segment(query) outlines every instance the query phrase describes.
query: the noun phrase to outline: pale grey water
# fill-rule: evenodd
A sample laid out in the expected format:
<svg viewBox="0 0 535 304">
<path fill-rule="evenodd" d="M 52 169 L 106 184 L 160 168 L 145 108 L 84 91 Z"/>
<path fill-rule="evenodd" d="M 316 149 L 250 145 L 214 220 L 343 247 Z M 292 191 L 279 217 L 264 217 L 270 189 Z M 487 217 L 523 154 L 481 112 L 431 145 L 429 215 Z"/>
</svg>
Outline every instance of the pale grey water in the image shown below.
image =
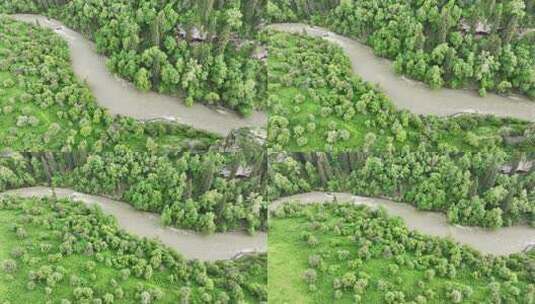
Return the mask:
<svg viewBox="0 0 535 304">
<path fill-rule="evenodd" d="M 231 259 L 238 255 L 267 251 L 267 233 L 259 232 L 252 236 L 244 232 L 233 232 L 215 233 L 209 235 L 192 231 L 162 226 L 159 215 L 152 213 L 139 211 L 126 203 L 109 199 L 104 197 L 80 193 L 70 189 L 56 187 L 55 191 L 58 198 L 69 198 L 90 205 L 98 205 L 104 213 L 115 217 L 120 228 L 134 235 L 151 239 L 157 239 L 167 246 L 175 250 L 187 258 L 208 261 Z M 10 195 L 22 197 L 48 197 L 53 195 L 50 187 L 29 187 L 6 191 L 0 195 Z"/>
<path fill-rule="evenodd" d="M 264 127 L 267 123 L 267 116 L 262 112 L 256 111 L 252 113 L 250 117 L 245 118 L 232 111 L 217 110 L 199 103 L 194 103 L 191 107 L 187 107 L 179 97 L 164 95 L 153 92 L 140 92 L 130 83 L 111 73 L 106 66 L 106 58 L 96 52 L 94 43 L 90 41 L 77 32 L 68 28 L 58 21 L 40 15 L 24 14 L 9 15 L 17 20 L 39 25 L 53 30 L 68 42 L 73 69 L 78 78 L 86 81 L 96 98 L 97 103 L 108 110 L 111 114 L 132 117 L 136 119 L 145 120 L 160 118 L 166 119 L 225 136 L 233 129 L 245 127 Z"/>
<path fill-rule="evenodd" d="M 398 216 L 402 218 L 410 230 L 415 230 L 423 234 L 441 237 L 449 238 L 461 244 L 470 246 L 485 254 L 502 255 L 506 255 L 520 252 L 529 246 L 535 244 L 535 229 L 525 225 L 519 225 L 491 230 L 475 227 L 466 227 L 449 224 L 444 214 L 437 212 L 430 212 L 420 211 L 408 204 L 404 203 L 399 203 L 386 199 L 362 197 L 346 193 L 311 192 L 285 197 L 271 202 L 270 206 L 270 210 L 274 210 L 284 202 L 296 202 L 304 204 L 317 203 L 332 203 L 335 197 L 338 203 L 347 202 L 365 205 L 375 208 L 380 206 L 385 208 L 388 214 L 392 216 Z"/>
<path fill-rule="evenodd" d="M 521 96 L 505 96 L 489 93 L 484 97 L 480 97 L 475 90 L 448 89 L 444 88 L 436 90 L 432 90 L 423 83 L 394 74 L 391 61 L 374 55 L 371 48 L 355 40 L 331 32 L 323 28 L 295 23 L 270 24 L 268 27 L 280 31 L 292 33 L 301 33 L 306 32 L 307 35 L 323 38 L 340 46 L 351 60 L 354 73 L 371 83 L 377 83 L 384 92 L 398 108 L 408 110 L 416 114 L 431 114 L 441 116 L 447 116 L 459 113 L 468 113 L 491 114 L 501 117 L 512 117 L 526 120 L 535 121 L 535 102 Z"/>
</svg>

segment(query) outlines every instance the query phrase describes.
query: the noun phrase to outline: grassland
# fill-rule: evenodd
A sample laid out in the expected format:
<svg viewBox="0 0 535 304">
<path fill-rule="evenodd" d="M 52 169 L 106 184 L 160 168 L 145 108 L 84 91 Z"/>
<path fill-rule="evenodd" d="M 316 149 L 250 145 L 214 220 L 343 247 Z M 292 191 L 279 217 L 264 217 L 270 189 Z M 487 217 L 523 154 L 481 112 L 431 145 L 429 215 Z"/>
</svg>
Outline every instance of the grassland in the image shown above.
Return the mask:
<svg viewBox="0 0 535 304">
<path fill-rule="evenodd" d="M 142 240 L 118 230 L 113 218 L 105 216 L 96 209 L 89 209 L 82 204 L 68 200 L 7 198 L 0 200 L 0 277 L 0 303 L 217 303 L 257 303 L 266 299 L 266 256 L 247 257 L 237 260 L 211 263 L 185 260 L 181 255 L 168 249 L 154 241 Z"/>
<path fill-rule="evenodd" d="M 447 119 L 430 116 L 417 116 L 404 111 L 397 111 L 392 102 L 375 86 L 365 82 L 352 72 L 351 64 L 341 48 L 322 39 L 293 34 L 270 31 L 267 35 L 270 48 L 268 64 L 270 120 L 269 125 L 270 146 L 280 150 L 297 151 L 314 151 L 349 150 L 374 145 L 379 148 L 427 145 L 429 150 L 438 151 L 445 145 L 465 151 L 496 148 L 527 150 L 534 148 L 526 145 L 514 147 L 504 145 L 501 135 L 505 133 L 516 135 L 523 135 L 529 123 L 513 119 L 502 119 L 490 116 L 486 117 L 465 116 Z"/>
<path fill-rule="evenodd" d="M 195 142 L 197 148 L 204 148 L 218 140 L 217 136 L 172 123 L 154 122 L 143 123 L 126 117 L 113 117 L 97 104 L 88 86 L 76 78 L 71 68 L 68 48 L 66 42 L 49 30 L 39 28 L 5 18 L 0 16 L 0 104 L 0 150 L 8 149 L 16 151 L 40 150 L 55 151 L 85 150 L 92 151 L 111 150 L 116 144 L 123 144 L 135 150 L 181 150 Z"/>
<path fill-rule="evenodd" d="M 530 303 L 535 295 L 533 275 L 529 273 L 527 265 L 534 262 L 534 256 L 522 255 L 507 257 L 484 257 L 475 251 L 443 239 L 434 239 L 409 231 L 400 219 L 389 218 L 382 212 L 373 211 L 369 208 L 350 205 L 324 205 L 318 204 L 303 206 L 293 204 L 283 206 L 276 211 L 270 221 L 268 275 L 270 304 L 295 303 L 501 303 Z"/>
</svg>

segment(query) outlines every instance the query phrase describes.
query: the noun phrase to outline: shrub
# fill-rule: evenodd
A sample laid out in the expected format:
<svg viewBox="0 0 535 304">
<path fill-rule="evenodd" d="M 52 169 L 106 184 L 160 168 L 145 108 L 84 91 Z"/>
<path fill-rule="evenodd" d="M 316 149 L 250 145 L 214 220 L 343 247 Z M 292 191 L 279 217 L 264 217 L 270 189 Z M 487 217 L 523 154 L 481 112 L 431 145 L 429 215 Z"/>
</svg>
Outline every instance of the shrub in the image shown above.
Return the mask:
<svg viewBox="0 0 535 304">
<path fill-rule="evenodd" d="M 424 276 L 427 279 L 425 280 L 432 281 L 434 279 L 435 275 L 435 271 L 433 269 L 429 269 L 425 271 Z"/>
<path fill-rule="evenodd" d="M 35 282 L 34 281 L 30 281 L 26 284 L 26 288 L 31 291 L 32 290 L 34 290 L 36 286 Z"/>
<path fill-rule="evenodd" d="M 303 274 L 304 281 L 310 284 L 316 282 L 317 278 L 317 273 L 315 269 L 308 268 Z"/>
<path fill-rule="evenodd" d="M 320 256 L 318 255 L 311 255 L 308 260 L 309 262 L 310 267 L 315 268 L 319 267 L 321 265 L 321 261 L 322 261 Z"/>
<path fill-rule="evenodd" d="M 14 273 L 17 269 L 17 264 L 15 260 L 11 259 L 7 259 L 3 261 L 2 262 L 2 268 L 4 272 L 9 273 Z"/>
<path fill-rule="evenodd" d="M 461 303 L 463 299 L 462 297 L 462 293 L 458 290 L 452 290 L 449 295 L 449 299 L 450 299 L 452 303 Z"/>
</svg>

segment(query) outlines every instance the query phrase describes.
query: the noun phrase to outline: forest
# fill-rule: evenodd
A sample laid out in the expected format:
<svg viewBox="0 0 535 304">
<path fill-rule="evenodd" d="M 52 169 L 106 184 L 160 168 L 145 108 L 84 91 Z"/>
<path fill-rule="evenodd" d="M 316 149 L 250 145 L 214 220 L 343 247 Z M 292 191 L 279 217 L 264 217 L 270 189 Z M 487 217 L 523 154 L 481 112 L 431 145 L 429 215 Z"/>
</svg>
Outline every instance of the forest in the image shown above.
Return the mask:
<svg viewBox="0 0 535 304">
<path fill-rule="evenodd" d="M 120 303 L 183 303 L 260 303 L 267 300 L 267 290 L 266 255 L 248 256 L 235 260 L 211 262 L 202 262 L 198 260 L 187 260 L 178 253 L 163 246 L 158 241 L 138 238 L 119 229 L 113 217 L 104 215 L 98 208 L 87 207 L 82 203 L 65 199 L 0 197 L 0 240 L 2 244 L 0 251 L 0 302 L 5 304 L 12 303 L 99 303 L 103 304 Z"/>
<path fill-rule="evenodd" d="M 533 303 L 535 296 L 534 251 L 506 256 L 484 255 L 468 247 L 459 245 L 448 239 L 429 237 L 408 229 L 402 220 L 388 216 L 383 210 L 349 204 L 298 204 L 294 202 L 282 205 L 271 213 L 270 222 L 268 273 L 270 303 L 284 303 L 291 301 L 297 303 L 419 303 Z"/>
<path fill-rule="evenodd" d="M 315 152 L 289 153 L 275 153 L 270 156 L 270 163 L 268 193 L 270 200 L 287 195 L 317 190 L 326 191 L 348 192 L 358 195 L 373 197 L 383 197 L 413 205 L 420 210 L 443 212 L 450 223 L 491 228 L 496 228 L 523 223 L 535 224 L 535 154 L 518 153 L 512 156 L 502 152 L 489 153 L 485 152 L 454 152 L 432 153 L 405 149 L 393 153 L 382 151 L 362 151 L 333 153 Z"/>
<path fill-rule="evenodd" d="M 270 0 L 267 5 L 266 16 L 270 22 L 291 22 L 302 21 L 323 26 L 343 35 L 354 38 L 369 45 L 377 55 L 394 61 L 394 71 L 424 82 L 432 88 L 448 87 L 455 88 L 475 88 L 482 97 L 489 91 L 501 94 L 519 93 L 535 99 L 535 33 L 533 29 L 535 17 L 535 3 L 530 0 L 479 0 L 473 1 L 451 0 L 447 1 L 431 0 L 427 1 L 413 0 L 408 1 L 376 0 L 353 1 L 327 0 L 316 1 Z"/>
<path fill-rule="evenodd" d="M 37 13 L 56 18 L 95 41 L 97 50 L 109 58 L 107 64 L 110 70 L 135 84 L 138 89 L 144 91 L 152 90 L 162 93 L 184 96 L 186 104 L 197 102 L 220 105 L 238 111 L 245 116 L 255 109 L 262 109 L 266 89 L 265 66 L 263 59 L 258 56 L 262 48 L 256 41 L 257 28 L 260 22 L 265 0 L 244 1 L 236 0 L 231 1 L 211 0 L 194 1 L 182 0 L 150 1 L 104 0 L 45 1 L 13 0 L 0 5 L 0 13 Z"/>
<path fill-rule="evenodd" d="M 89 87 L 75 77 L 71 67 L 68 48 L 64 40 L 50 31 L 35 27 L 0 16 L 0 117 L 0 150 L 10 149 L 16 151 L 91 151 L 95 152 L 108 151 L 118 144 L 126 145 L 135 150 L 146 151 L 195 149 L 204 150 L 219 138 L 219 136 L 195 130 L 179 124 L 155 121 L 140 122 L 128 117 L 115 117 L 97 105 Z"/>
<path fill-rule="evenodd" d="M 269 45 L 268 74 L 269 81 L 268 98 L 269 115 L 268 134 L 270 147 L 275 150 L 304 151 L 345 151 L 353 149 L 368 149 L 374 146 L 387 150 L 398 149 L 408 146 L 412 148 L 423 144 L 431 152 L 441 151 L 445 147 L 454 148 L 465 151 L 476 151 L 501 149 L 508 150 L 533 151 L 535 144 L 535 124 L 511 118 L 500 118 L 490 115 L 473 115 L 469 114 L 446 117 L 440 117 L 429 115 L 416 115 L 405 110 L 397 110 L 390 98 L 374 85 L 362 80 L 359 76 L 353 74 L 351 64 L 341 48 L 323 39 L 268 30 L 261 37 Z"/>
<path fill-rule="evenodd" d="M 223 153 L 215 152 L 197 153 L 185 152 L 170 154 L 155 154 L 134 152 L 123 146 L 117 146 L 114 151 L 99 154 L 34 152 L 18 153 L 0 159 L 0 191 L 24 186 L 47 185 L 72 188 L 85 193 L 100 195 L 127 202 L 137 209 L 160 214 L 162 224 L 209 233 L 236 230 L 246 230 L 252 234 L 256 231 L 267 229 L 267 199 L 264 192 L 267 172 L 267 160 L 265 155 L 252 153 Z"/>
</svg>

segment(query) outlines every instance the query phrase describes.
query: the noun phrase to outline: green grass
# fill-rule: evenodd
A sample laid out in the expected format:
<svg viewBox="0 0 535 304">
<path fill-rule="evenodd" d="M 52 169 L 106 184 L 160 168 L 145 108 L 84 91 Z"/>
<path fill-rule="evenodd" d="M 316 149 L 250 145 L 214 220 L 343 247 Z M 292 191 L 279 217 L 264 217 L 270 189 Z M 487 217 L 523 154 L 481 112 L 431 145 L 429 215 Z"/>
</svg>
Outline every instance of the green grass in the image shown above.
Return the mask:
<svg viewBox="0 0 535 304">
<path fill-rule="evenodd" d="M 111 283 L 112 279 L 116 280 L 118 286 L 124 290 L 124 298 L 120 299 L 116 297 L 114 303 L 141 303 L 136 296 L 138 286 L 143 286 L 143 290 L 158 289 L 163 292 L 163 297 L 157 301 L 153 299 L 152 303 L 178 303 L 181 287 L 190 287 L 192 291 L 192 303 L 199 303 L 201 295 L 205 290 L 215 298 L 218 293 L 224 291 L 231 295 L 230 291 L 225 286 L 226 275 L 221 264 L 197 263 L 212 269 L 207 272 L 208 278 L 214 281 L 216 287 L 212 290 L 204 288 L 196 279 L 196 271 L 188 261 L 183 267 L 183 277 L 174 282 L 169 279 L 170 274 L 177 274 L 169 268 L 154 269 L 151 279 L 136 277 L 134 273 L 126 280 L 120 279 L 119 270 L 123 267 L 109 266 L 104 262 L 99 262 L 95 255 L 89 255 L 76 251 L 70 255 L 64 255 L 57 261 L 48 261 L 49 254 L 59 253 L 64 233 L 72 233 L 77 239 L 74 246 L 84 246 L 90 240 L 81 230 L 75 231 L 69 221 L 73 220 L 77 223 L 86 221 L 86 232 L 94 237 L 97 235 L 110 246 L 111 242 L 104 237 L 105 233 L 110 238 L 117 237 L 124 239 L 124 235 L 119 237 L 114 223 L 108 222 L 98 217 L 88 218 L 95 213 L 71 201 L 60 199 L 53 208 L 50 200 L 26 199 L 18 199 L 11 206 L 5 207 L 0 201 L 0 263 L 9 258 L 16 260 L 18 266 L 16 272 L 9 274 L 0 269 L 0 303 L 44 303 L 48 301 L 59 304 L 61 299 L 69 299 L 73 303 L 78 303 L 73 296 L 74 287 L 70 283 L 70 275 L 76 275 L 81 279 L 83 287 L 92 287 L 95 298 L 102 298 L 105 293 L 113 294 L 116 288 Z M 265 258 L 252 258 L 226 262 L 227 267 L 234 268 L 229 273 L 236 272 L 245 278 L 241 284 L 245 295 L 244 300 L 248 303 L 256 303 L 260 300 L 244 288 L 244 284 L 256 284 L 264 287 L 267 280 L 265 270 Z M 57 270 L 63 268 L 64 278 L 52 287 L 51 295 L 45 293 L 46 281 L 36 281 L 36 288 L 30 291 L 27 287 L 30 271 L 38 271 L 40 266 L 52 266 Z M 94 250 L 104 257 L 104 261 L 109 258 L 114 263 L 123 263 L 139 254 L 121 254 L 109 247 L 100 251 Z M 27 237 L 21 240 L 11 228 L 15 223 L 27 231 Z M 10 254 L 16 246 L 24 249 L 27 260 L 23 257 L 13 258 Z M 153 251 L 138 241 L 130 239 L 131 245 Z M 39 247 L 44 243 L 51 244 L 51 250 L 44 254 Z M 86 264 L 91 261 L 96 262 L 96 268 L 92 271 L 86 270 Z M 159 249 L 166 253 L 167 249 L 160 245 Z M 64 213 L 60 215 L 57 208 L 63 209 Z M 96 275 L 96 281 L 91 278 L 92 274 Z"/>
<path fill-rule="evenodd" d="M 269 301 L 274 304 L 281 303 L 312 303 L 311 298 L 307 291 L 306 286 L 301 276 L 302 272 L 306 267 L 307 253 L 299 246 L 296 243 L 299 233 L 299 225 L 290 221 L 278 220 L 272 220 L 270 223 L 270 229 L 268 237 L 269 242 L 268 245 L 269 250 L 268 255 L 268 273 L 269 295 Z"/>
<path fill-rule="evenodd" d="M 25 242 L 29 255 L 36 257 L 40 260 L 35 265 L 29 266 L 18 262 L 19 269 L 14 276 L 14 280 L 6 278 L 5 272 L 0 274 L 0 288 L 8 288 L 10 292 L 0 292 L 0 302 L 10 301 L 12 303 L 42 303 L 45 292 L 43 284 L 38 284 L 34 290 L 29 291 L 26 287 L 28 280 L 28 271 L 37 269 L 43 265 L 51 265 L 46 262 L 46 257 L 38 250 L 39 236 L 44 230 L 38 225 L 28 225 L 24 227 L 28 233 L 29 237 Z M 166 281 L 163 274 L 155 274 L 150 282 L 132 277 L 122 283 L 118 276 L 118 272 L 99 263 L 94 272 L 97 276 L 97 281 L 91 284 L 98 295 L 113 291 L 110 286 L 110 279 L 116 279 L 127 294 L 133 290 L 138 282 L 150 287 L 157 287 L 165 290 L 166 296 L 162 299 L 162 303 L 172 303 L 177 296 L 173 286 Z M 21 241 L 17 238 L 13 232 L 8 230 L 9 224 L 13 223 L 13 219 L 21 217 L 21 212 L 4 211 L 0 213 L 0 238 L 2 246 L 0 250 L 0 261 L 9 258 L 9 252 L 14 248 L 21 245 Z M 73 255 L 64 258 L 54 266 L 64 267 L 69 273 L 78 275 L 81 279 L 90 282 L 89 274 L 85 269 L 85 263 L 95 260 L 89 256 Z M 70 297 L 73 289 L 69 284 L 68 277 L 55 287 L 52 296 L 45 296 L 45 300 L 56 300 Z M 50 239 L 45 242 L 57 247 L 62 243 L 57 239 Z M 115 303 L 131 303 L 132 299 L 127 297 L 122 300 L 117 299 Z M 106 257 L 114 257 L 110 251 L 106 251 L 102 254 Z"/>
<path fill-rule="evenodd" d="M 406 145 L 414 147 L 422 143 L 428 143 L 435 151 L 439 145 L 445 145 L 465 151 L 479 150 L 498 146 L 507 150 L 533 150 L 532 146 L 507 147 L 502 145 L 499 130 L 506 125 L 515 134 L 522 134 L 529 122 L 511 119 L 458 117 L 448 119 L 434 118 L 432 122 L 430 116 L 421 116 L 421 127 L 410 118 L 408 123 L 402 127 L 407 134 L 406 140 L 398 140 L 392 128 L 392 122 L 388 122 L 384 128 L 369 123 L 380 120 L 380 115 L 384 115 L 389 119 L 401 121 L 401 112 L 396 110 L 388 97 L 383 96 L 379 88 L 364 82 L 357 75 L 353 75 L 350 62 L 341 49 L 319 38 L 270 31 L 270 56 L 268 60 L 268 72 L 270 81 L 268 88 L 271 102 L 270 115 L 285 117 L 289 123 L 287 128 L 290 132 L 290 140 L 282 145 L 282 150 L 297 151 L 335 150 L 340 151 L 362 148 L 366 134 L 371 133 L 376 134 L 375 148 L 384 149 L 391 138 L 395 147 L 400 148 Z M 345 98 L 345 93 L 328 81 L 331 76 L 338 80 L 347 84 L 355 81 L 360 84 L 353 87 L 354 96 L 350 101 L 355 105 L 360 99 L 360 94 L 373 92 L 375 96 L 371 103 L 383 103 L 388 110 L 383 109 L 381 114 L 376 114 L 369 111 L 365 113 L 357 111 L 348 121 L 334 111 L 326 117 L 320 115 L 321 108 L 326 106 L 332 109 L 341 104 L 334 98 Z M 325 146 L 330 123 L 334 123 L 337 130 L 347 130 L 351 136 L 346 140 L 339 139 L 330 147 Z M 293 132 L 295 126 L 306 126 L 310 122 L 317 124 L 314 131 L 305 130 L 303 137 L 307 139 L 307 144 L 299 145 L 297 141 L 298 135 Z M 277 135 L 271 128 L 270 143 L 274 147 L 278 142 Z M 295 63 L 296 58 L 307 58 L 312 66 L 306 66 L 307 63 Z M 310 89 L 319 96 L 321 101 L 314 100 L 310 94 Z M 301 104 L 295 103 L 298 95 L 304 96 L 305 100 Z M 475 142 L 471 142 L 467 138 L 468 132 L 474 133 Z M 314 85 L 314 83 L 325 81 L 323 85 Z M 285 77 L 289 78 L 290 84 L 284 82 Z"/>
<path fill-rule="evenodd" d="M 158 150 L 175 151 L 187 147 L 187 141 L 194 140 L 200 142 L 199 148 L 204 148 L 218 140 L 218 136 L 177 124 L 158 122 L 143 123 L 127 118 L 112 117 L 96 103 L 88 85 L 76 78 L 71 67 L 67 44 L 52 31 L 27 24 L 0 17 L 0 34 L 8 38 L 4 41 L 0 41 L 0 150 L 8 149 L 16 151 L 41 150 L 58 152 L 67 147 L 71 150 L 81 149 L 85 145 L 85 150 L 94 150 L 98 143 L 102 150 L 111 150 L 118 144 L 125 145 L 136 151 L 146 151 L 149 138 L 154 141 Z M 32 125 L 28 124 L 17 126 L 18 119 L 23 115 L 36 117 L 39 123 Z M 56 122 L 60 128 L 54 133 L 49 132 L 50 126 Z M 50 73 L 60 75 L 57 79 L 51 79 Z M 15 85 L 3 86 L 6 80 L 10 81 Z M 14 69 L 25 72 L 16 75 Z M 84 127 L 89 127 L 88 134 Z"/>
<path fill-rule="evenodd" d="M 362 234 L 374 234 L 379 238 L 386 234 L 395 235 L 406 229 L 400 220 L 394 220 L 394 226 L 399 227 L 397 231 L 389 229 L 385 222 L 379 228 L 380 222 L 376 222 L 376 217 L 364 209 L 349 207 L 353 215 L 344 220 L 341 209 L 331 206 L 323 208 L 318 205 L 310 205 L 293 215 L 275 216 L 270 218 L 268 277 L 270 303 L 276 304 L 295 303 L 312 304 L 335 303 L 385 303 L 385 291 L 378 288 L 377 283 L 380 279 L 392 284 L 392 290 L 403 291 L 406 301 L 415 300 L 416 296 L 422 295 L 423 291 L 418 285 L 418 281 L 426 282 L 425 289 L 431 289 L 437 293 L 433 299 L 427 299 L 427 303 L 450 303 L 446 289 L 447 284 L 455 286 L 468 286 L 473 289 L 473 294 L 461 303 L 482 303 L 488 300 L 490 295 L 488 285 L 492 280 L 488 277 L 473 279 L 472 272 L 478 270 L 469 266 L 457 268 L 457 276 L 453 279 L 437 275 L 430 283 L 424 279 L 424 270 L 399 264 L 399 273 L 394 275 L 389 272 L 388 267 L 396 263 L 394 258 L 384 258 L 382 254 L 383 246 L 374 244 L 369 248 L 373 256 L 358 267 L 352 267 L 351 262 L 358 257 L 359 244 L 351 239 L 359 225 L 372 225 L 367 232 L 360 230 Z M 333 284 L 334 278 L 340 278 L 346 273 L 355 273 L 359 278 L 361 273 L 365 273 L 370 277 L 368 286 L 361 295 L 361 302 L 354 302 L 354 292 L 352 288 L 343 289 L 343 297 L 335 300 Z M 316 291 L 310 291 L 308 285 L 304 280 L 303 273 L 310 268 L 308 260 L 312 254 L 321 256 L 325 269 L 317 271 Z M 302 235 L 306 230 L 319 240 L 319 245 L 312 247 L 304 240 Z M 338 250 L 347 250 L 350 254 L 346 260 L 340 260 L 337 255 Z M 411 250 L 407 249 L 403 256 L 414 262 L 418 259 Z M 518 288 L 526 288 L 526 280 L 519 274 Z M 324 224 L 325 229 L 314 229 L 310 227 L 313 222 Z M 346 235 L 333 232 L 333 226 L 339 226 L 341 231 L 347 230 Z"/>
</svg>

